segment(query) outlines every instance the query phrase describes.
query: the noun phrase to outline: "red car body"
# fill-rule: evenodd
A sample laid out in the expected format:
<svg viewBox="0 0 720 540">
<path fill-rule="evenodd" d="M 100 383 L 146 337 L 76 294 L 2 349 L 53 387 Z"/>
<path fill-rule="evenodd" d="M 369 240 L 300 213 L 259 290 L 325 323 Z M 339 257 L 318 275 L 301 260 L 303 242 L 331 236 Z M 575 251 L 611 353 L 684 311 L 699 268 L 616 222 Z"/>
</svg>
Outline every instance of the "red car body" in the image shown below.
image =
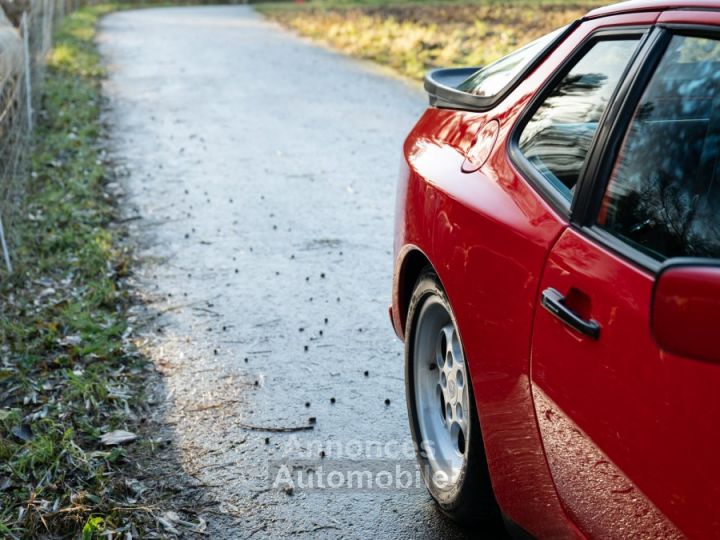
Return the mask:
<svg viewBox="0 0 720 540">
<path fill-rule="evenodd" d="M 631 2 L 589 12 L 494 108 L 483 113 L 430 106 L 406 138 L 397 196 L 394 276 L 391 317 L 397 335 L 404 338 L 408 303 L 418 272 L 432 265 L 448 294 L 464 344 L 494 492 L 504 515 L 531 535 L 542 538 L 720 537 L 720 365 L 713 358 L 702 360 L 674 354 L 672 344 L 661 346 L 652 334 L 651 314 L 660 268 L 643 268 L 559 211 L 528 179 L 511 158 L 512 133 L 533 98 L 558 69 L 592 34 L 608 28 L 720 27 L 720 5 L 717 1 Z M 541 293 L 551 287 L 563 293 L 566 303 L 601 327 L 599 340 L 580 335 L 541 306 Z M 693 312 L 698 321 L 718 320 L 718 270 L 711 266 L 699 274 L 698 299 L 705 306 Z M 696 328 L 690 317 L 678 320 L 658 307 L 655 324 L 680 337 Z M 717 337 L 696 331 L 694 341 L 700 351 L 714 349 Z M 677 302 L 688 301 L 683 288 Z M 663 289 L 674 290 L 670 278 Z"/>
</svg>

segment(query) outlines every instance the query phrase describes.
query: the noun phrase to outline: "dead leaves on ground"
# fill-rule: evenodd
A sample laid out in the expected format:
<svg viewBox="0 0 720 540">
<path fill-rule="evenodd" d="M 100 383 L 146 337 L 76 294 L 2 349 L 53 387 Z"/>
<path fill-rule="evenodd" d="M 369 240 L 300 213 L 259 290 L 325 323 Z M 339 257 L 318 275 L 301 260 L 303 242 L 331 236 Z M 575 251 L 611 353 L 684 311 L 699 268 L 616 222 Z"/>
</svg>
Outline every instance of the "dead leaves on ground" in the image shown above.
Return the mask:
<svg viewBox="0 0 720 540">
<path fill-rule="evenodd" d="M 582 2 L 556 3 L 546 4 L 411 4 L 342 8 L 284 8 L 270 5 L 260 8 L 265 14 L 301 34 L 320 41 L 349 54 L 390 66 L 404 75 L 420 80 L 428 69 L 436 67 L 485 65 L 521 46 L 584 15 L 594 5 Z"/>
</svg>

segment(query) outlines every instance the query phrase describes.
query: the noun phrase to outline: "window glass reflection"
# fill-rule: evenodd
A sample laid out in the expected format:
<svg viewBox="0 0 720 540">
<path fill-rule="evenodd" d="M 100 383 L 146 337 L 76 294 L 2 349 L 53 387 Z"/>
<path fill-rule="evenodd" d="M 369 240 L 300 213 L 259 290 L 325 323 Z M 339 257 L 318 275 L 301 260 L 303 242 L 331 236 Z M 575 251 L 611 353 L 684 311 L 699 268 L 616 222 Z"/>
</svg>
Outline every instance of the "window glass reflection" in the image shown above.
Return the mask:
<svg viewBox="0 0 720 540">
<path fill-rule="evenodd" d="M 604 198 L 598 220 L 600 225 L 657 259 L 676 256 L 697 256 L 720 257 L 720 189 L 718 185 L 718 158 L 720 154 L 720 49 L 718 41 L 703 38 L 675 36 L 639 103 L 622 146 Z"/>
<path fill-rule="evenodd" d="M 579 177 L 599 122 L 633 54 L 638 39 L 625 40 L 599 41 L 577 62 L 539 107 L 523 130 L 519 139 L 519 148 L 528 160 L 569 200 Z"/>
</svg>

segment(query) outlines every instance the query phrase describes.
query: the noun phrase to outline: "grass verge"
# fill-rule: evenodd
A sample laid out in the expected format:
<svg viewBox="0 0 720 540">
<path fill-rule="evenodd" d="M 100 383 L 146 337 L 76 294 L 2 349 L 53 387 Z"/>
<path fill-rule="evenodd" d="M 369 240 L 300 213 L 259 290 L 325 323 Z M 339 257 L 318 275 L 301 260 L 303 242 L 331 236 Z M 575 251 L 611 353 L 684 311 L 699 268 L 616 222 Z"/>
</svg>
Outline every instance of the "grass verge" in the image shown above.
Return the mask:
<svg viewBox="0 0 720 540">
<path fill-rule="evenodd" d="M 388 66 L 403 75 L 420 80 L 428 69 L 436 67 L 485 65 L 521 46 L 580 17 L 600 3 L 593 0 L 521 0 L 513 2 L 491 1 L 462 3 L 411 2 L 399 0 L 381 3 L 376 0 L 320 0 L 304 4 L 284 3 L 264 3 L 256 6 L 261 13 L 298 33 L 349 54 Z"/>
<path fill-rule="evenodd" d="M 108 191 L 109 177 L 100 142 L 100 81 L 103 73 L 94 41 L 97 18 L 117 7 L 109 4 L 81 9 L 65 19 L 56 36 L 44 86 L 44 102 L 37 121 L 25 213 L 16 225 L 20 243 L 15 258 L 16 272 L 0 284 L 0 537 L 79 536 L 91 538 L 105 531 L 136 531 L 148 517 L 147 509 L 133 502 L 133 494 L 123 473 L 129 462 L 125 447 L 101 445 L 100 435 L 118 429 L 131 431 L 137 422 L 135 412 L 143 399 L 142 382 L 146 377 L 147 364 L 134 350 L 127 336 L 126 310 L 130 299 L 122 281 L 128 271 L 129 255 L 120 243 L 121 229 L 116 225 L 118 212 Z"/>
</svg>

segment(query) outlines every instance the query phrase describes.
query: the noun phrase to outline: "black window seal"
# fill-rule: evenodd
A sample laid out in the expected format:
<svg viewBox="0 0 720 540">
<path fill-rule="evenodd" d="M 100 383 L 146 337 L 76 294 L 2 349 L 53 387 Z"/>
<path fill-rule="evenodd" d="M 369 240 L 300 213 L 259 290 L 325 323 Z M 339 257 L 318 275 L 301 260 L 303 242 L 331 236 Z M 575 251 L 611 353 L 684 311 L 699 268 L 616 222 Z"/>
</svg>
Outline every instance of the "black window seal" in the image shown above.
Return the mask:
<svg viewBox="0 0 720 540">
<path fill-rule="evenodd" d="M 429 71 L 424 78 L 424 87 L 429 97 L 430 106 L 440 108 L 460 110 L 472 112 L 487 112 L 499 104 L 563 42 L 585 19 L 581 18 L 572 22 L 553 40 L 545 47 L 497 94 L 493 96 L 479 96 L 463 92 L 441 81 L 453 78 L 452 76 L 464 71 L 464 79 L 480 69 L 480 67 L 468 68 L 442 68 Z"/>
<path fill-rule="evenodd" d="M 591 149 L 585 167 L 583 179 L 571 208 L 571 220 L 576 226 L 585 227 L 594 224 L 605 192 L 607 183 L 619 149 L 636 108 L 666 49 L 671 37 L 662 27 L 655 26 L 648 35 L 646 40 L 635 59 L 631 71 L 627 73 L 625 79 L 618 89 L 615 98 L 607 108 L 605 117 L 596 134 L 596 143 Z"/>
<path fill-rule="evenodd" d="M 566 57 L 555 71 L 543 84 L 523 112 L 513 128 L 508 145 L 509 160 L 519 169 L 523 176 L 558 213 L 569 220 L 571 216 L 571 204 L 549 180 L 524 156 L 519 147 L 519 138 L 526 125 L 557 84 L 598 41 L 609 41 L 638 36 L 638 43 L 622 78 L 627 79 L 629 73 L 636 68 L 638 55 L 645 47 L 645 41 L 651 30 L 652 25 L 633 25 L 624 27 L 600 28 L 592 32 Z M 581 187 L 585 182 L 587 162 L 581 171 L 573 201 L 581 194 Z M 615 100 L 615 96 L 621 83 L 612 96 L 600 122 L 602 124 Z M 591 156 L 597 144 L 597 133 L 596 131 L 587 156 Z"/>
<path fill-rule="evenodd" d="M 664 261 L 659 260 L 652 257 L 621 238 L 602 228 L 597 225 L 583 226 L 572 224 L 572 227 L 580 232 L 583 236 L 588 237 L 609 250 L 613 253 L 632 263 L 651 274 L 656 274 L 661 267 Z"/>
<path fill-rule="evenodd" d="M 705 37 L 720 40 L 720 28 L 717 26 L 699 23 L 698 24 L 684 23 L 660 23 L 656 26 L 665 30 L 673 35 L 680 35 L 690 37 Z"/>
<path fill-rule="evenodd" d="M 583 187 L 583 193 L 578 193 L 577 202 L 572 208 L 571 222 L 574 227 L 628 261 L 653 275 L 657 275 L 660 269 L 677 258 L 656 259 L 619 237 L 597 225 L 597 218 L 620 147 L 625 137 L 634 113 L 657 67 L 664 56 L 673 36 L 707 37 L 720 40 L 720 27 L 700 24 L 675 23 L 655 25 L 652 38 L 648 40 L 644 55 L 639 58 L 640 67 L 633 78 L 627 81 L 618 97 L 617 103 L 613 108 L 613 117 L 608 120 L 609 127 L 605 130 L 604 139 L 593 150 L 591 158 L 588 162 L 588 180 Z"/>
<path fill-rule="evenodd" d="M 664 9 L 663 12 L 714 12 L 720 12 L 720 8 L 715 8 L 708 6 L 703 6 L 698 5 L 698 6 L 671 7 Z M 697 25 L 693 25 L 690 23 L 678 23 L 690 26 L 699 26 Z M 671 24 L 677 24 L 675 23 L 668 23 Z M 668 24 L 667 22 L 662 24 Z"/>
</svg>

